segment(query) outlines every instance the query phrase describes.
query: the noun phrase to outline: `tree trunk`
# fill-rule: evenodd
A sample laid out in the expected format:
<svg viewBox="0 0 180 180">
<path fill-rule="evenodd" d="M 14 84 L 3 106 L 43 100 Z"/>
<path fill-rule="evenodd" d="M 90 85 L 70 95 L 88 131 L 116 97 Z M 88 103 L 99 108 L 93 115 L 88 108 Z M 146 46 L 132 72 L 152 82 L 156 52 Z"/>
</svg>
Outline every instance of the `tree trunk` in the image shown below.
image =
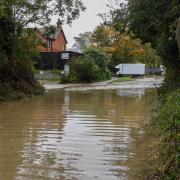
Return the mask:
<svg viewBox="0 0 180 180">
<path fill-rule="evenodd" d="M 178 44 L 179 50 L 180 52 L 180 17 L 178 20 L 178 24 L 176 32 L 176 39 Z"/>
</svg>

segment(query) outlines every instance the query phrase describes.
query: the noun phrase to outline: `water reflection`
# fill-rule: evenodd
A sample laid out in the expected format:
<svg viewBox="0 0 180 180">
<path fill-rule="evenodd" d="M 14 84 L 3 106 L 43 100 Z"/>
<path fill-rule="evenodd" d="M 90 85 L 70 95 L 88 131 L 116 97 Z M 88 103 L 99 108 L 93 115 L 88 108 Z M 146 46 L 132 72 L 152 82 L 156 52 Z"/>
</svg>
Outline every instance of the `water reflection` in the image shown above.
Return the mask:
<svg viewBox="0 0 180 180">
<path fill-rule="evenodd" d="M 118 89 L 117 91 L 116 89 L 116 94 L 119 96 L 126 96 L 131 97 L 132 96 L 136 96 L 140 98 L 143 96 L 144 96 L 145 92 L 145 90 L 143 89 L 135 89 L 137 90 L 131 89 L 121 89 L 123 90 Z"/>
<path fill-rule="evenodd" d="M 141 148 L 144 131 L 144 127 L 149 121 L 152 105 L 152 101 L 156 96 L 155 90 L 143 90 L 137 92 L 117 90 L 109 90 L 74 92 L 59 90 L 49 92 L 45 97 L 28 100 L 25 100 L 20 102 L 8 103 L 0 105 L 0 179 L 6 180 L 17 179 L 76 179 L 80 180 L 89 179 L 135 179 L 134 170 L 132 163 L 133 159 L 137 162 L 141 161 L 142 157 L 137 158 L 139 153 L 144 150 Z"/>
</svg>

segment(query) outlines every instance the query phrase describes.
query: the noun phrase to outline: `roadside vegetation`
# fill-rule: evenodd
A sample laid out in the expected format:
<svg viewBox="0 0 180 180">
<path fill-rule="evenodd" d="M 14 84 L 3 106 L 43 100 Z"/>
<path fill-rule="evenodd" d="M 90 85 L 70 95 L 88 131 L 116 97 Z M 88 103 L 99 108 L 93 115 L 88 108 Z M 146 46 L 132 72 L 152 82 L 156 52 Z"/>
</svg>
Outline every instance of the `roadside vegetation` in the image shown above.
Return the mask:
<svg viewBox="0 0 180 180">
<path fill-rule="evenodd" d="M 131 77 L 121 77 L 117 79 L 110 82 L 110 84 L 114 84 L 122 82 L 131 81 L 134 79 Z"/>
<path fill-rule="evenodd" d="M 153 137 L 154 137 L 151 143 L 150 150 L 151 148 L 151 155 L 146 168 L 145 173 L 145 179 L 156 179 L 171 180 L 175 180 L 180 179 L 179 167 L 180 163 L 180 149 L 179 145 L 180 135 L 179 131 L 180 121 L 180 90 L 176 90 L 172 92 L 164 94 L 160 99 L 160 106 L 158 110 L 158 116 L 152 120 L 151 128 L 152 128 Z"/>
<path fill-rule="evenodd" d="M 99 48 L 103 49 L 106 53 L 109 59 L 108 64 L 115 67 L 117 65 L 123 63 L 142 63 L 146 64 L 146 67 L 159 67 L 161 63 L 161 58 L 158 54 L 156 49 L 152 47 L 151 43 L 149 42 L 145 43 L 140 39 L 135 36 L 133 32 L 127 29 L 122 32 L 115 28 L 111 21 L 109 24 L 101 24 L 98 26 L 96 28 L 93 32 L 86 32 L 83 34 L 79 34 L 79 36 L 75 38 L 75 42 L 74 47 L 78 48 L 79 49 L 83 52 L 88 48 L 92 47 L 93 48 Z M 108 22 L 103 22 L 106 23 Z"/>
<path fill-rule="evenodd" d="M 55 0 L 40 0 L 36 1 L 24 0 L 0 0 L 0 101 L 3 101 L 12 99 L 16 99 L 29 96 L 42 94 L 44 91 L 43 87 L 35 80 L 34 75 L 34 71 L 33 64 L 31 61 L 33 55 L 37 53 L 36 48 L 43 43 L 39 39 L 35 37 L 33 30 L 26 28 L 35 23 L 36 25 L 43 26 L 50 26 L 51 18 L 52 15 L 59 15 L 62 21 L 69 24 L 75 19 L 79 17 L 80 11 L 84 11 L 85 9 L 84 5 L 78 0 L 61 1 Z"/>
<path fill-rule="evenodd" d="M 155 132 L 155 142 L 154 139 L 151 143 L 151 148 L 153 149 L 153 153 L 151 153 L 150 159 L 146 160 L 151 164 L 147 168 L 146 175 L 145 179 L 150 179 L 175 180 L 180 178 L 179 168 L 180 162 L 179 136 L 180 132 L 179 126 L 180 120 L 180 76 L 179 72 L 180 66 L 180 49 L 178 49 L 176 38 L 176 34 L 178 22 L 178 18 L 180 17 L 180 5 L 178 1 L 165 1 L 163 2 L 159 0 L 155 2 L 153 1 L 146 2 L 139 0 L 131 0 L 127 6 L 129 13 L 129 17 L 131 21 L 130 27 L 137 37 L 139 37 L 144 42 L 150 41 L 152 45 L 157 51 L 161 58 L 161 63 L 165 66 L 166 70 L 165 77 L 165 82 L 164 87 L 161 88 L 159 97 L 160 101 L 160 106 L 157 112 L 157 117 L 152 122 L 152 132 Z M 153 18 L 157 23 L 151 24 Z"/>
<path fill-rule="evenodd" d="M 79 57 L 74 59 L 69 63 L 70 67 L 70 72 L 69 76 L 65 78 L 61 81 L 62 83 L 79 82 L 95 82 L 105 80 L 107 80 L 111 78 L 111 75 L 108 69 L 107 68 L 108 58 L 106 54 L 102 49 L 92 48 L 88 48 L 84 51 L 84 55 L 83 57 Z"/>
<path fill-rule="evenodd" d="M 93 32 L 86 32 L 76 37 L 74 46 L 83 51 L 84 56 L 75 59 L 70 62 L 70 75 L 63 80 L 63 82 L 92 82 L 110 79 L 111 75 L 107 67 L 108 64 L 114 66 L 121 63 L 145 63 L 147 67 L 158 67 L 162 64 L 166 68 L 165 81 L 165 91 L 160 93 L 160 105 L 158 114 L 153 124 L 153 131 L 156 132 L 156 143 L 150 142 L 154 150 L 149 161 L 150 165 L 144 178 L 149 179 L 175 180 L 180 178 L 179 170 L 180 152 L 179 146 L 180 106 L 180 50 L 177 43 L 180 35 L 176 36 L 178 21 L 180 17 L 180 5 L 179 0 L 150 0 L 127 0 L 125 4 L 117 0 L 110 0 L 108 5 L 111 9 L 109 13 L 99 15 L 103 21 Z M 42 94 L 44 90 L 40 84 L 34 79 L 34 69 L 31 60 L 33 55 L 37 53 L 37 46 L 43 44 L 35 38 L 32 30 L 26 28 L 33 24 L 50 27 L 51 15 L 58 15 L 62 22 L 69 24 L 75 19 L 79 17 L 80 11 L 84 11 L 85 7 L 80 0 L 39 0 L 35 1 L 27 0 L 0 0 L 0 101 L 20 98 L 29 96 Z M 117 82 L 127 80 L 127 78 L 121 78 Z"/>
</svg>

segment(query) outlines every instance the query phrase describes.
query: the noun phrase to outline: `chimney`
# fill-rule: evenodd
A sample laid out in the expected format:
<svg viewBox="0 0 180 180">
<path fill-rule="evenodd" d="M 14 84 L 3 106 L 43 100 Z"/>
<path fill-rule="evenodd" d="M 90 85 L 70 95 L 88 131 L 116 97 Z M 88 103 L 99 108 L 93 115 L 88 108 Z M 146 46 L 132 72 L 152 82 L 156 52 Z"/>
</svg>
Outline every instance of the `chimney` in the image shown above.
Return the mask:
<svg viewBox="0 0 180 180">
<path fill-rule="evenodd" d="M 62 21 L 59 19 L 58 18 L 57 24 L 57 28 L 61 28 L 62 25 Z"/>
</svg>

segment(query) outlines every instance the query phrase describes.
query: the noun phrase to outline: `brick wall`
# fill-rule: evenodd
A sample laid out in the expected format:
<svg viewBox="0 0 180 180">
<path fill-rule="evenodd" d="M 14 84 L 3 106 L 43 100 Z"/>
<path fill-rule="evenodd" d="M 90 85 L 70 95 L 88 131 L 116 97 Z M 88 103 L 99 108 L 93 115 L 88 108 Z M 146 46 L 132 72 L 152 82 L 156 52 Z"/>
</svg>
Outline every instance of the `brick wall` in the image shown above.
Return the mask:
<svg viewBox="0 0 180 180">
<path fill-rule="evenodd" d="M 66 49 L 66 41 L 62 32 L 61 30 L 60 32 L 56 38 L 55 41 L 52 42 L 52 52 L 54 52 L 65 51 Z M 46 47 L 38 46 L 38 50 L 42 52 L 51 52 L 51 47 L 47 48 L 49 47 Z M 36 33 L 38 38 L 42 40 L 42 42 L 47 43 L 48 45 L 48 41 L 47 39 L 43 37 L 41 33 L 37 31 Z"/>
</svg>

